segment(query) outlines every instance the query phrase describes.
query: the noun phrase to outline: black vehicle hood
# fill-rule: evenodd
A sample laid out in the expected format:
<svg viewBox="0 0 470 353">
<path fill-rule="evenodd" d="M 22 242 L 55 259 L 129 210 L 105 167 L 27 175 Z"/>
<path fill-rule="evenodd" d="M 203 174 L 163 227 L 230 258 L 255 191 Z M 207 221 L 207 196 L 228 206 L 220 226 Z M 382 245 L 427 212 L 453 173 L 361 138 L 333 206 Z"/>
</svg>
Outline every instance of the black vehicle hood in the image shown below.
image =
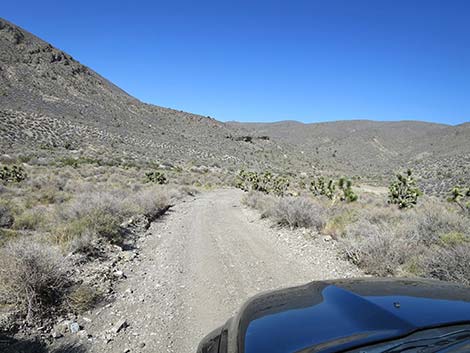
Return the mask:
<svg viewBox="0 0 470 353">
<path fill-rule="evenodd" d="M 263 352 L 276 353 L 299 352 L 303 353 L 320 352 L 336 352 L 384 340 L 400 337 L 421 329 L 470 322 L 470 288 L 439 281 L 399 279 L 367 279 L 342 280 L 315 282 L 302 286 L 261 294 L 248 301 L 236 317 L 229 321 L 224 328 L 228 348 L 221 350 L 231 353 L 258 353 Z"/>
</svg>

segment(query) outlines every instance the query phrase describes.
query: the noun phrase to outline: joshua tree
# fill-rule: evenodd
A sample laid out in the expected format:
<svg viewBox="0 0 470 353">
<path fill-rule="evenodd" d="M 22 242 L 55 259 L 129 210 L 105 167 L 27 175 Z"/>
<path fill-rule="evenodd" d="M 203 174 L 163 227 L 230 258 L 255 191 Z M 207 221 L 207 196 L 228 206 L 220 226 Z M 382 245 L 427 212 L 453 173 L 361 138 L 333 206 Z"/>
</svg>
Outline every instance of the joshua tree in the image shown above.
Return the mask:
<svg viewBox="0 0 470 353">
<path fill-rule="evenodd" d="M 326 182 L 324 177 L 320 176 L 317 181 L 314 178 L 311 182 L 310 187 L 310 191 L 316 196 L 325 196 L 330 199 L 334 199 L 335 195 L 335 191 L 336 187 L 334 181 L 330 179 Z"/>
<path fill-rule="evenodd" d="M 412 176 L 412 171 L 408 168 L 406 175 L 397 174 L 397 180 L 391 183 L 389 187 L 389 203 L 393 204 L 397 204 L 400 209 L 410 208 L 414 207 L 417 203 L 418 197 L 422 195 L 421 191 L 419 189 L 416 185 L 416 181 Z"/>
<path fill-rule="evenodd" d="M 453 202 L 457 204 L 462 210 L 463 211 L 470 214 L 470 187 L 466 188 L 465 187 L 461 187 L 455 186 L 457 187 L 452 188 L 450 192 L 450 196 L 448 199 L 449 202 Z"/>
<path fill-rule="evenodd" d="M 5 182 L 20 182 L 26 179 L 27 175 L 24 171 L 24 169 L 20 166 L 13 165 L 11 168 L 7 166 L 5 166 L 1 169 L 0 170 L 0 180 L 4 181 Z"/>
<path fill-rule="evenodd" d="M 162 173 L 158 171 L 154 171 L 152 172 L 148 172 L 145 174 L 147 183 L 148 182 L 151 182 L 159 184 L 165 184 L 167 183 L 167 179 L 165 175 Z"/>
<path fill-rule="evenodd" d="M 339 189 L 344 193 L 340 196 L 341 201 L 352 202 L 357 201 L 358 197 L 354 192 L 352 189 L 352 181 L 349 179 L 345 179 L 347 178 L 343 177 L 339 179 L 338 184 Z"/>
</svg>

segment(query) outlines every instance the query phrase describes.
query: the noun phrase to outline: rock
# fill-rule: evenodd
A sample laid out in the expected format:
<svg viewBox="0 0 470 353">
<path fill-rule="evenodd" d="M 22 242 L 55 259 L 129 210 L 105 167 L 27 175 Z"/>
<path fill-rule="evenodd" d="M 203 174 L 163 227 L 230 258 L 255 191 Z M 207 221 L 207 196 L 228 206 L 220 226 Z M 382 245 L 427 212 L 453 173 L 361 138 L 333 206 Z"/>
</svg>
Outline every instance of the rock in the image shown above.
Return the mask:
<svg viewBox="0 0 470 353">
<path fill-rule="evenodd" d="M 80 339 L 87 339 L 92 337 L 91 335 L 86 332 L 88 331 L 82 330 L 78 332 L 77 335 Z"/>
<path fill-rule="evenodd" d="M 125 251 L 120 255 L 123 260 L 126 261 L 130 261 L 134 260 L 137 256 L 138 255 L 134 252 L 130 251 Z"/>
<path fill-rule="evenodd" d="M 53 330 L 52 329 L 51 336 L 52 338 L 57 339 L 63 337 L 63 334 L 60 332 Z"/>
<path fill-rule="evenodd" d="M 63 320 L 59 322 L 53 327 L 52 332 L 56 334 L 58 339 L 60 337 L 61 337 L 69 332 L 70 332 L 70 326 L 73 322 L 74 321 L 67 320 Z"/>
<path fill-rule="evenodd" d="M 69 331 L 73 334 L 75 334 L 79 332 L 80 330 L 80 326 L 77 322 L 74 322 L 70 323 L 69 327 Z"/>
<path fill-rule="evenodd" d="M 111 332 L 116 334 L 127 327 L 128 327 L 128 324 L 126 320 L 125 319 L 121 319 L 115 324 L 111 330 Z"/>
<path fill-rule="evenodd" d="M 324 236 L 323 240 L 327 242 L 331 241 L 332 239 L 332 237 L 328 235 Z"/>
<path fill-rule="evenodd" d="M 118 278 L 125 278 L 125 276 L 123 272 L 124 271 L 119 270 L 114 272 L 113 271 L 113 276 L 117 277 Z"/>
</svg>

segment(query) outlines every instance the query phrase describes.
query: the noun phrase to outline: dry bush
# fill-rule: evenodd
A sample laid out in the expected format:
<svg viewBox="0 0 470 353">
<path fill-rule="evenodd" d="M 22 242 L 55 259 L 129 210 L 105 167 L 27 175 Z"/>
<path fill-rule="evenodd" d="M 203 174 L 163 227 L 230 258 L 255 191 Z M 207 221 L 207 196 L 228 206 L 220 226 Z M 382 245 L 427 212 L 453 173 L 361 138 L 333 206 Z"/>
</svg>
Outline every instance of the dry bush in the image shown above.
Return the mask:
<svg viewBox="0 0 470 353">
<path fill-rule="evenodd" d="M 81 194 L 71 202 L 68 206 L 60 210 L 59 215 L 62 226 L 58 227 L 56 238 L 62 243 L 71 241 L 75 238 L 80 238 L 85 235 L 92 234 L 93 236 L 105 238 L 111 241 L 116 242 L 120 240 L 121 231 L 120 227 L 121 221 L 133 211 L 126 209 L 123 196 L 106 192 L 91 193 Z"/>
<path fill-rule="evenodd" d="M 127 209 L 131 213 L 127 215 L 135 215 L 142 214 L 150 219 L 154 219 L 163 213 L 167 210 L 171 203 L 168 194 L 165 190 L 160 187 L 155 186 L 155 187 L 148 188 L 140 191 L 140 192 L 131 195 L 126 199 L 124 200 L 123 204 Z"/>
<path fill-rule="evenodd" d="M 92 308 L 96 304 L 99 299 L 100 295 L 95 288 L 85 284 L 81 284 L 71 288 L 67 295 L 67 302 L 68 306 L 72 312 L 80 314 Z"/>
<path fill-rule="evenodd" d="M 10 206 L 6 203 L 0 203 L 0 228 L 9 228 L 13 225 L 14 221 L 14 216 Z"/>
<path fill-rule="evenodd" d="M 345 237 L 342 242 L 342 246 L 347 258 L 357 265 L 362 268 L 368 273 L 381 276 L 386 276 L 395 274 L 398 268 L 405 263 L 407 256 L 410 251 L 410 245 L 401 239 L 397 239 L 391 230 L 383 226 L 373 224 L 363 219 L 347 227 Z"/>
<path fill-rule="evenodd" d="M 280 225 L 285 225 L 292 228 L 303 227 L 312 227 L 320 231 L 324 227 L 325 221 L 325 209 L 320 205 L 307 198 L 299 197 L 285 197 L 279 199 L 279 200 L 272 210 L 271 217 Z"/>
<path fill-rule="evenodd" d="M 468 242 L 449 247 L 432 247 L 423 258 L 421 265 L 424 276 L 442 280 L 455 282 L 470 286 L 470 244 Z"/>
<path fill-rule="evenodd" d="M 271 217 L 273 213 L 273 210 L 279 201 L 276 197 L 252 190 L 243 196 L 242 203 L 249 207 L 253 208 L 257 210 L 261 213 L 261 218 Z"/>
<path fill-rule="evenodd" d="M 429 201 L 409 212 L 405 213 L 402 219 L 399 232 L 401 236 L 424 244 L 429 245 L 439 242 L 440 238 L 450 233 L 455 232 L 470 235 L 470 223 L 469 219 L 435 201 Z"/>
<path fill-rule="evenodd" d="M 125 233 L 121 227 L 122 222 L 136 215 L 145 215 L 150 221 L 164 213 L 170 206 L 169 198 L 164 189 L 157 187 L 151 187 L 135 193 L 127 192 L 123 190 L 104 191 L 81 194 L 58 212 L 59 224 L 52 231 L 55 242 L 68 250 L 86 252 L 93 248 L 94 240 L 103 238 L 114 243 L 121 243 L 124 239 Z"/>
<path fill-rule="evenodd" d="M 45 314 L 53 308 L 59 306 L 64 298 L 65 290 L 68 281 L 65 266 L 65 261 L 58 251 L 51 247 L 40 243 L 33 239 L 22 239 L 9 243 L 0 250 L 0 302 L 14 305 L 25 315 L 28 322 Z"/>
<path fill-rule="evenodd" d="M 47 215 L 47 209 L 40 206 L 38 206 L 31 209 L 24 210 L 23 212 L 15 216 L 15 219 L 12 228 L 16 230 L 37 230 L 45 220 Z"/>
<path fill-rule="evenodd" d="M 358 211 L 354 208 L 355 204 L 351 203 L 350 204 L 333 207 L 327 210 L 328 218 L 322 231 L 324 233 L 331 236 L 336 239 L 345 235 L 346 228 L 351 224 L 357 221 L 358 215 Z"/>
</svg>

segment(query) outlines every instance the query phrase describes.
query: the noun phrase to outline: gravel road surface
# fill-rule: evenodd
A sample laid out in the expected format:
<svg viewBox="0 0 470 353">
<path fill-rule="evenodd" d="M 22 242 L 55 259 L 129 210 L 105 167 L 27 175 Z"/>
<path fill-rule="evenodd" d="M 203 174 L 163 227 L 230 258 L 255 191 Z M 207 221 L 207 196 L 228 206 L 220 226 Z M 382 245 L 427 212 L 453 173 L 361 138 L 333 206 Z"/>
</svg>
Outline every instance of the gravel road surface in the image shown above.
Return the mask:
<svg viewBox="0 0 470 353">
<path fill-rule="evenodd" d="M 360 276 L 361 272 L 347 262 L 338 257 L 334 241 L 329 241 L 307 230 L 283 230 L 273 226 L 266 220 L 260 220 L 257 213 L 241 205 L 242 191 L 231 189 L 224 189 L 201 194 L 194 198 L 178 204 L 165 216 L 153 224 L 145 236 L 138 242 L 138 259 L 126 263 L 121 269 L 125 277 L 118 286 L 115 301 L 92 313 L 87 330 L 92 335 L 91 352 L 167 352 L 184 353 L 195 352 L 198 343 L 203 336 L 226 321 L 250 297 L 262 291 L 291 286 L 321 279 Z"/>
</svg>

